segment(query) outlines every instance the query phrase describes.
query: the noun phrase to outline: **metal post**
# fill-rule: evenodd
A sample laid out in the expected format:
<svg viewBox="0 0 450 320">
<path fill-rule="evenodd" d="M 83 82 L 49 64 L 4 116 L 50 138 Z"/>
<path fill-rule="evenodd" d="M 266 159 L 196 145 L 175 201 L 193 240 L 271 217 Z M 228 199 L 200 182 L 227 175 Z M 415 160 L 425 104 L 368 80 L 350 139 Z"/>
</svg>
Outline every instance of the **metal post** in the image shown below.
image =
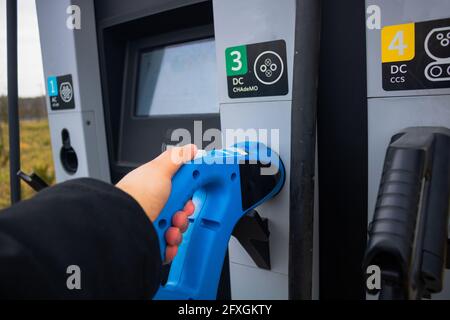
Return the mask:
<svg viewBox="0 0 450 320">
<path fill-rule="evenodd" d="M 7 0 L 7 57 L 8 105 L 9 142 L 10 179 L 11 203 L 12 205 L 20 200 L 20 181 L 17 173 L 20 169 L 20 140 L 19 125 L 18 102 L 18 63 L 17 58 L 18 54 L 17 33 L 17 0 Z"/>
</svg>

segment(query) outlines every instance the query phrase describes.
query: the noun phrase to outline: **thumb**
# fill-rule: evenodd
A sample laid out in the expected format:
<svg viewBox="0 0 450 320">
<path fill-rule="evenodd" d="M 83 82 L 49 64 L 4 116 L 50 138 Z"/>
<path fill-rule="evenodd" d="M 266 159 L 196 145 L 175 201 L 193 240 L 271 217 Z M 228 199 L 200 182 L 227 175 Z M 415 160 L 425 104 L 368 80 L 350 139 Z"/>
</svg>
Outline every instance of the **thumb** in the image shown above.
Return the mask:
<svg viewBox="0 0 450 320">
<path fill-rule="evenodd" d="M 163 172 L 171 177 L 177 172 L 181 165 L 193 159 L 197 152 L 197 148 L 194 144 L 190 144 L 182 147 L 172 147 L 164 152 L 153 161 L 157 162 L 159 167 Z"/>
</svg>

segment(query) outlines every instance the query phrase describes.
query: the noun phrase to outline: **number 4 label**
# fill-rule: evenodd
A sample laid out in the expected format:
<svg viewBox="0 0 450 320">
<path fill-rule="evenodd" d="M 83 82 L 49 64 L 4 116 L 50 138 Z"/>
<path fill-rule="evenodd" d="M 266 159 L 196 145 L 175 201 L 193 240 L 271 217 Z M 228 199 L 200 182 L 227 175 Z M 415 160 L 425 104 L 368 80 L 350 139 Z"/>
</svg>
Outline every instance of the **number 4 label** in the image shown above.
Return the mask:
<svg viewBox="0 0 450 320">
<path fill-rule="evenodd" d="M 225 50 L 226 60 L 226 66 L 227 76 L 233 76 L 246 74 L 248 70 L 247 63 L 247 50 L 245 45 L 241 46 L 231 47 Z"/>
<path fill-rule="evenodd" d="M 381 33 L 382 57 L 382 62 L 385 63 L 392 62 L 407 61 L 412 60 L 415 56 L 415 27 L 414 23 L 409 23 L 407 24 L 396 25 L 383 27 Z"/>
</svg>

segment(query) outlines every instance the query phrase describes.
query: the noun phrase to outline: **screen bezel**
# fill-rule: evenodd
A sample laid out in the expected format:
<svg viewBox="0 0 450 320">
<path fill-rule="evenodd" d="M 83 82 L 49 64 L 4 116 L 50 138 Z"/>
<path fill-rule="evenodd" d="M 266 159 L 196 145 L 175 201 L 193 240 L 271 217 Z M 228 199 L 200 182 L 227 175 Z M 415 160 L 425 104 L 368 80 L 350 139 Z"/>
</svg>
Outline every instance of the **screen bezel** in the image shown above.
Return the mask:
<svg viewBox="0 0 450 320">
<path fill-rule="evenodd" d="M 216 128 L 220 125 L 219 113 L 183 114 L 153 115 L 136 115 L 136 103 L 138 87 L 140 58 L 142 53 L 161 47 L 199 40 L 214 38 L 214 29 L 213 24 L 199 26 L 188 28 L 174 32 L 170 32 L 128 42 L 126 53 L 126 61 L 124 73 L 123 89 L 121 108 L 121 117 L 118 152 L 118 163 L 126 165 L 137 165 L 149 160 L 160 153 L 165 145 L 171 142 L 170 137 L 171 129 L 178 128 L 186 128 L 193 134 L 193 124 L 195 120 L 202 121 L 203 129 Z M 141 143 L 143 135 L 153 137 L 147 141 L 150 152 L 148 156 L 144 156 L 137 151 L 141 148 L 137 148 L 136 143 Z M 153 138 L 158 136 L 162 136 L 162 140 Z M 157 142 L 161 146 L 156 146 Z"/>
</svg>

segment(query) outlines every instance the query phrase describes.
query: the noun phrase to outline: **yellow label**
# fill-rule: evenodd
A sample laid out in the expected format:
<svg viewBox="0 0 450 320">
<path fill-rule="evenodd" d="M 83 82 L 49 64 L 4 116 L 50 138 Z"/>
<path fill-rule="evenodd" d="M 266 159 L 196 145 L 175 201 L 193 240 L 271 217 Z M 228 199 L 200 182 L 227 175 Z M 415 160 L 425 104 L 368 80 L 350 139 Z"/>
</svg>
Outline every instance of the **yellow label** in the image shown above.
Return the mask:
<svg viewBox="0 0 450 320">
<path fill-rule="evenodd" d="M 414 23 L 410 23 L 406 24 L 403 24 L 383 27 L 381 31 L 382 59 L 382 63 L 392 62 L 407 61 L 412 60 L 415 56 L 415 27 Z"/>
</svg>

